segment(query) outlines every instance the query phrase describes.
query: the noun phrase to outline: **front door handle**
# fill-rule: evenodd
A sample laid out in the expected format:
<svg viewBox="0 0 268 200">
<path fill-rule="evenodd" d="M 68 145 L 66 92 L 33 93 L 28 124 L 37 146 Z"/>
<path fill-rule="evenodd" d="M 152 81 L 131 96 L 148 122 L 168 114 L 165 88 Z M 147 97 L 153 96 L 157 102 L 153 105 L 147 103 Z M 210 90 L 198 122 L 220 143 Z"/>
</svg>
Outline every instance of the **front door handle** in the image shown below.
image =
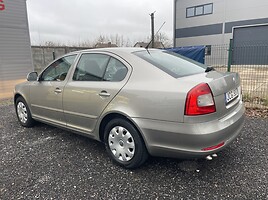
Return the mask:
<svg viewBox="0 0 268 200">
<path fill-rule="evenodd" d="M 102 90 L 99 94 L 99 96 L 104 97 L 109 97 L 110 95 L 108 92 L 103 90 L 103 92 Z"/>
<path fill-rule="evenodd" d="M 62 92 L 63 91 L 59 88 L 57 88 L 53 91 L 57 94 L 58 94 Z"/>
</svg>

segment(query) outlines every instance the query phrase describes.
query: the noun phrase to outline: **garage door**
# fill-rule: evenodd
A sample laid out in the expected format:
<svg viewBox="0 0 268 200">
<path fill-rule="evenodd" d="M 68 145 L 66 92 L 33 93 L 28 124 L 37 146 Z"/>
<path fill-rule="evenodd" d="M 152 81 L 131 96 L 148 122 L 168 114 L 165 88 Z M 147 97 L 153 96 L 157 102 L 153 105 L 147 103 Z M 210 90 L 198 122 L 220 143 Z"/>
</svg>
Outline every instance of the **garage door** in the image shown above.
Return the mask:
<svg viewBox="0 0 268 200">
<path fill-rule="evenodd" d="M 268 63 L 268 25 L 262 25 L 260 26 L 256 26 L 244 27 L 234 28 L 233 35 L 233 51 L 232 64 L 239 65 L 267 65 Z"/>
</svg>

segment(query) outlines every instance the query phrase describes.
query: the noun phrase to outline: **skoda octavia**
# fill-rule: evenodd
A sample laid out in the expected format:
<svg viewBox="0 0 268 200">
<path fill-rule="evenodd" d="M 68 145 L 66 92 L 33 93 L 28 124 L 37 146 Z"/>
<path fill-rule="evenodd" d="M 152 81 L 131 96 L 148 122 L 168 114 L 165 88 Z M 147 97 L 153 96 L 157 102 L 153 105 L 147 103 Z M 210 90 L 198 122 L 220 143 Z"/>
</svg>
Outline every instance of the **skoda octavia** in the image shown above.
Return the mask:
<svg viewBox="0 0 268 200">
<path fill-rule="evenodd" d="M 156 156 L 182 158 L 200 158 L 209 156 L 227 147 L 239 134 L 242 128 L 244 119 L 244 106 L 242 102 L 240 80 L 238 73 L 222 72 L 216 71 L 212 68 L 165 50 L 134 48 L 110 48 L 106 49 L 99 49 L 85 50 L 71 53 L 57 59 L 39 74 L 33 72 L 27 75 L 27 82 L 15 86 L 14 99 L 17 116 L 21 126 L 30 127 L 37 121 L 68 129 L 104 143 L 110 157 L 118 164 L 128 168 L 136 168 L 143 164 L 149 155 Z"/>
</svg>

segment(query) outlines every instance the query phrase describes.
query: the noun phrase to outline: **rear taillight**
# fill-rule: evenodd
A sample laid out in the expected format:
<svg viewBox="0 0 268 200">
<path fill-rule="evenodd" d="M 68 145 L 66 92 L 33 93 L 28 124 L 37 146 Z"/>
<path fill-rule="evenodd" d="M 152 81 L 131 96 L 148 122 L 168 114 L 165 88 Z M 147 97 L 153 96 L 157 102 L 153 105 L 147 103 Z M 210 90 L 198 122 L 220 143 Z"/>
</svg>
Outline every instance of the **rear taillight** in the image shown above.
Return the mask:
<svg viewBox="0 0 268 200">
<path fill-rule="evenodd" d="M 212 93 L 210 87 L 205 83 L 201 83 L 193 88 L 188 92 L 185 107 L 185 115 L 192 115 L 190 116 L 197 115 L 202 115 L 211 113 L 216 112 L 216 109 Z"/>
</svg>

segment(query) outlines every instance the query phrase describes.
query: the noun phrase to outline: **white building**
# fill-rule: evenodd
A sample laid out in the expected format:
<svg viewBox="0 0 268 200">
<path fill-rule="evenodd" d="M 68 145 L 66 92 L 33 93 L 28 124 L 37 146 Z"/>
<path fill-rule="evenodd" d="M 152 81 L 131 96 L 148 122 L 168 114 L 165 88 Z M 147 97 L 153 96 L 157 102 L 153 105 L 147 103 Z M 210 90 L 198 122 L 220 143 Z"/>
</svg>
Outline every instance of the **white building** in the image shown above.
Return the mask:
<svg viewBox="0 0 268 200">
<path fill-rule="evenodd" d="M 22 81 L 26 79 L 27 72 L 33 71 L 32 59 L 30 41 L 28 24 L 26 4 L 26 0 L 0 0 L 0 99 L 12 96 L 13 89 L 15 84 Z"/>
<path fill-rule="evenodd" d="M 234 38 L 234 45 L 249 44 L 268 44 L 268 0 L 174 0 L 174 46 L 210 45 L 229 44 L 229 39 Z"/>
</svg>

